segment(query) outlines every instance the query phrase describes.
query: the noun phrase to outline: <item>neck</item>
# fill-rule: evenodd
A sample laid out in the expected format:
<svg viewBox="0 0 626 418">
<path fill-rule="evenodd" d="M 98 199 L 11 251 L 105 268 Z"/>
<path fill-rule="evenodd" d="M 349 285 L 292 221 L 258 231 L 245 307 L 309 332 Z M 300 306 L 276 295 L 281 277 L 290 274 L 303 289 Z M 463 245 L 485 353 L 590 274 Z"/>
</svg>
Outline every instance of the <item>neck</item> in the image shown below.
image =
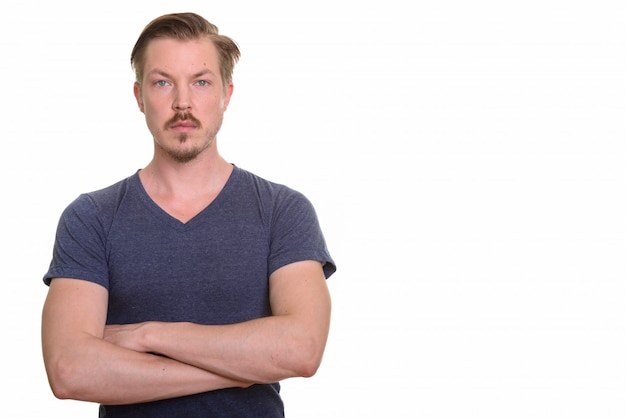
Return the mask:
<svg viewBox="0 0 626 418">
<path fill-rule="evenodd" d="M 139 172 L 140 179 L 147 193 L 155 203 L 171 216 L 185 223 L 194 217 L 210 204 L 222 190 L 233 170 L 233 166 L 216 153 L 212 156 L 199 156 L 195 159 L 185 163 L 175 162 L 170 159 L 164 159 L 156 156 L 146 167 Z"/>
<path fill-rule="evenodd" d="M 205 152 L 190 161 L 182 163 L 175 161 L 165 154 L 156 152 L 153 158 L 147 166 L 139 172 L 140 178 L 146 189 L 151 195 L 160 196 L 167 196 L 171 198 L 194 198 L 200 195 L 213 194 L 219 192 L 232 172 L 232 166 L 214 149 L 210 152 Z"/>
</svg>

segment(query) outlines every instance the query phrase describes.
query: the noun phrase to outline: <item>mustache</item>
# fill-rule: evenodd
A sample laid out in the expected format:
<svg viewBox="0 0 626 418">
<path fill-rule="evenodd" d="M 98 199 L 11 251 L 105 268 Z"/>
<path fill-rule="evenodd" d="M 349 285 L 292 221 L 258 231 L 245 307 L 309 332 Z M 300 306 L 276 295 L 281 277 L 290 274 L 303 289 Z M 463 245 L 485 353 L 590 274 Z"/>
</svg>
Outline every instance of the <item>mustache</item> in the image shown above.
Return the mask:
<svg viewBox="0 0 626 418">
<path fill-rule="evenodd" d="M 190 121 L 199 128 L 201 126 L 201 122 L 196 118 L 189 112 L 177 112 L 171 119 L 166 122 L 166 126 L 169 127 L 180 121 Z"/>
</svg>

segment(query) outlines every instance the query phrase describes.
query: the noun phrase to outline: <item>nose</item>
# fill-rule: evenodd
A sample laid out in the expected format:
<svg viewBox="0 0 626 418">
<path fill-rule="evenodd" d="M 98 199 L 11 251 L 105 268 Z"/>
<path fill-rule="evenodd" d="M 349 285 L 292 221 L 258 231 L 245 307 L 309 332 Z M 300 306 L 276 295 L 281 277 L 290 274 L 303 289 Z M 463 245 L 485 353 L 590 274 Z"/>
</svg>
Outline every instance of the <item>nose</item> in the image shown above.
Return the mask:
<svg viewBox="0 0 626 418">
<path fill-rule="evenodd" d="M 190 91 L 184 87 L 180 87 L 176 89 L 173 105 L 173 109 L 176 111 L 183 111 L 191 109 L 191 100 Z"/>
</svg>

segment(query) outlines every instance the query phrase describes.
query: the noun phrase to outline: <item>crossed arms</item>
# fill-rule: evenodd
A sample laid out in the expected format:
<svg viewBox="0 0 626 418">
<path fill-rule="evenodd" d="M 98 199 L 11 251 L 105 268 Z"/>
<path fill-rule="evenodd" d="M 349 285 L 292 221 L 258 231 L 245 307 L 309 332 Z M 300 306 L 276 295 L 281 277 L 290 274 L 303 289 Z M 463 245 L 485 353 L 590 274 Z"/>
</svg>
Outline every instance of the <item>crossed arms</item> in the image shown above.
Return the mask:
<svg viewBox="0 0 626 418">
<path fill-rule="evenodd" d="M 270 275 L 270 300 L 273 316 L 230 325 L 201 325 L 184 322 L 149 322 L 125 325 L 106 325 L 108 294 L 106 289 L 97 284 L 82 280 L 58 278 L 51 281 L 42 316 L 42 344 L 44 361 L 50 385 L 55 397 L 109 404 L 128 404 L 159 400 L 230 387 L 247 387 L 256 383 L 270 383 L 293 377 L 309 377 L 316 373 L 321 361 L 329 331 L 331 303 L 321 263 L 314 261 L 302 261 L 282 267 Z"/>
</svg>

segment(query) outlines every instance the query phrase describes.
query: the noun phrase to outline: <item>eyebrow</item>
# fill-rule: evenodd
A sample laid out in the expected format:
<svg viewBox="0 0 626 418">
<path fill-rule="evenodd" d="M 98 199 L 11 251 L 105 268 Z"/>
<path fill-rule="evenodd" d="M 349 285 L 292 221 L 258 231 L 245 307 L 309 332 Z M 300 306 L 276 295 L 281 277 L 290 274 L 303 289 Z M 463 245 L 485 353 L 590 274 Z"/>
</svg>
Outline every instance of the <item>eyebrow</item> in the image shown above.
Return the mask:
<svg viewBox="0 0 626 418">
<path fill-rule="evenodd" d="M 146 74 L 147 76 L 154 75 L 159 75 L 168 78 L 172 78 L 172 76 L 167 72 L 163 70 L 159 69 L 153 69 Z M 214 72 L 207 68 L 204 69 L 192 75 L 192 78 L 197 78 L 203 76 L 207 74 L 214 76 L 217 76 Z"/>
</svg>

